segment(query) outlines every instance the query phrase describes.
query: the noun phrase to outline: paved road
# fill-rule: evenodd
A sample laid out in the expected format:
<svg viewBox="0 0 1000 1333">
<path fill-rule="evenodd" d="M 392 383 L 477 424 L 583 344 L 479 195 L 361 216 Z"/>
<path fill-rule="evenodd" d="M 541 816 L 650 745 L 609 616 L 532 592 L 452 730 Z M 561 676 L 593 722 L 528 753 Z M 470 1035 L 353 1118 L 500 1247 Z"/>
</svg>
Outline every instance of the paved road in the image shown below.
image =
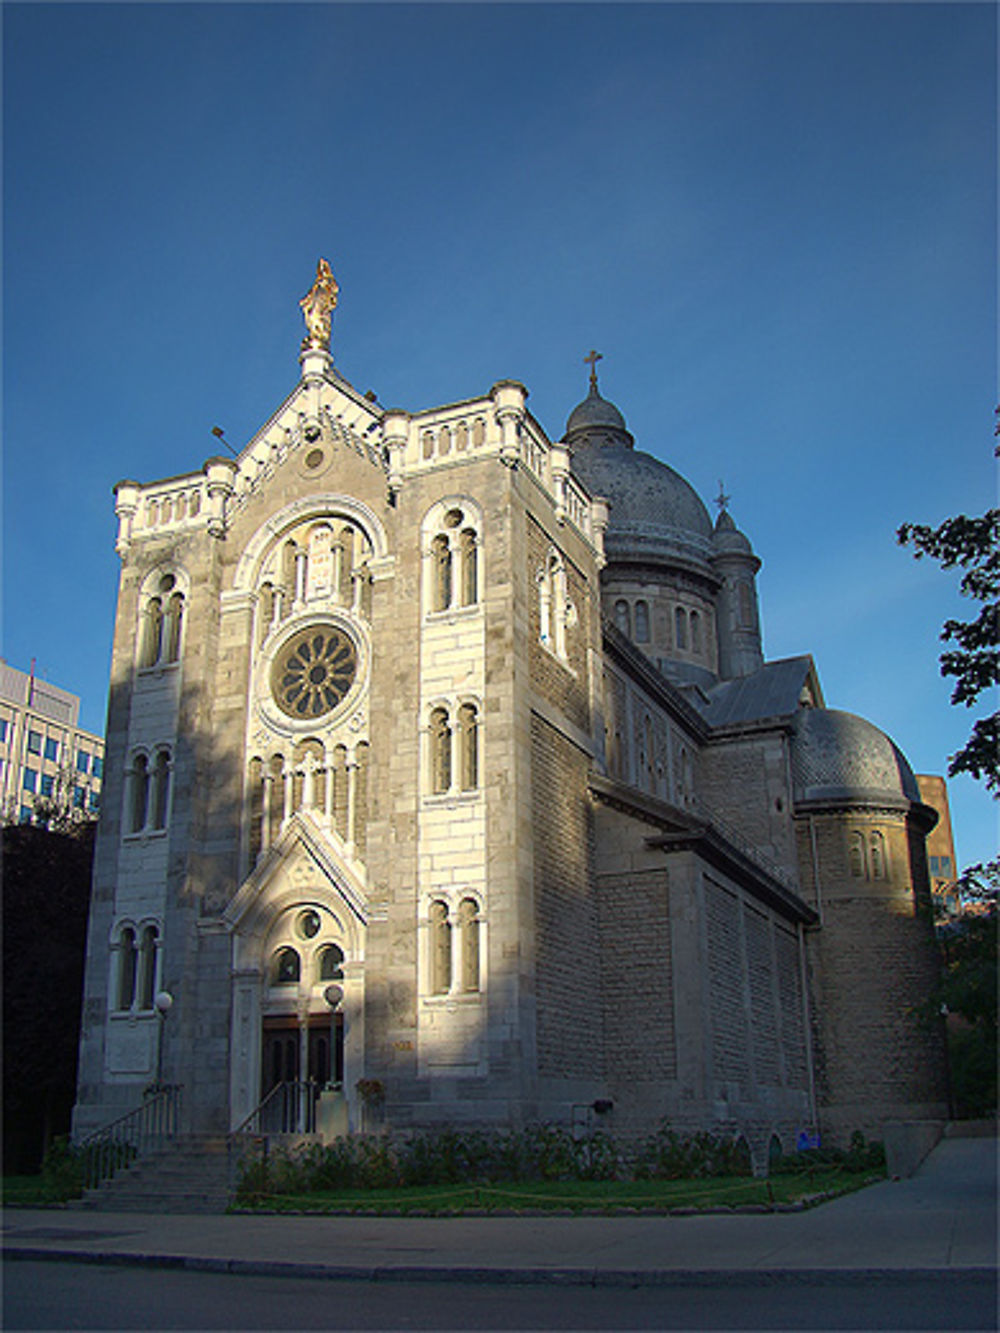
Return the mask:
<svg viewBox="0 0 1000 1333">
<path fill-rule="evenodd" d="M 902 1273 L 877 1280 L 833 1274 L 803 1282 L 726 1281 L 710 1286 L 680 1279 L 674 1284 L 628 1288 L 450 1283 L 382 1283 L 263 1277 L 44 1262 L 18 1261 L 6 1265 L 2 1321 L 5 1330 L 166 1329 L 493 1330 L 681 1330 L 993 1330 L 996 1316 L 996 1282 L 986 1277 L 949 1280 Z"/>
<path fill-rule="evenodd" d="M 176 1216 L 55 1210 L 9 1210 L 3 1221 L 6 1275 L 5 1328 L 478 1328 L 991 1329 L 996 1328 L 996 1139 L 945 1139 L 911 1180 L 888 1181 L 804 1213 L 678 1217 L 382 1218 L 376 1217 Z"/>
</svg>

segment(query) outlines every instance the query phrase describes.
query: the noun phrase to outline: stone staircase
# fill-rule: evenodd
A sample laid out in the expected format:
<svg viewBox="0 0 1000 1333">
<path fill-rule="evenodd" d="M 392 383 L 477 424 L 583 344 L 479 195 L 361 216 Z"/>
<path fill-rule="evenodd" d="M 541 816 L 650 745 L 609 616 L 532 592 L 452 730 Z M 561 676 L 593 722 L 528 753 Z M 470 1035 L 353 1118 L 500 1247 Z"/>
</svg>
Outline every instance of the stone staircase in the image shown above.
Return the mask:
<svg viewBox="0 0 1000 1333">
<path fill-rule="evenodd" d="M 223 1213 L 230 1203 L 228 1143 L 225 1136 L 177 1135 L 166 1147 L 143 1156 L 130 1167 L 119 1171 L 96 1187 L 89 1190 L 72 1206 L 110 1212 Z"/>
</svg>

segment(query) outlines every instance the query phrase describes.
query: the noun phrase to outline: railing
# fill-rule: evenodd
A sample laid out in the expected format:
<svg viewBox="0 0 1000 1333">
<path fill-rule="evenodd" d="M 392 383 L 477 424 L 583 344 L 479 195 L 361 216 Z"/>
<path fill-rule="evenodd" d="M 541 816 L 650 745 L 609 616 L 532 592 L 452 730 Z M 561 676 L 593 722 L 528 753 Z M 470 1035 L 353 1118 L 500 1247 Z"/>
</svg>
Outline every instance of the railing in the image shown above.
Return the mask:
<svg viewBox="0 0 1000 1333">
<path fill-rule="evenodd" d="M 253 1174 L 258 1166 L 261 1182 L 267 1182 L 271 1137 L 279 1135 L 301 1135 L 314 1133 L 316 1129 L 316 1110 L 319 1085 L 314 1081 L 279 1082 L 240 1124 L 230 1132 L 227 1140 L 229 1185 L 234 1196 L 249 1172 Z"/>
<path fill-rule="evenodd" d="M 316 1122 L 316 1102 L 319 1088 L 315 1081 L 293 1081 L 278 1083 L 249 1115 L 230 1133 L 230 1139 L 234 1140 L 241 1136 L 256 1136 L 274 1134 L 307 1134 L 315 1132 Z"/>
<path fill-rule="evenodd" d="M 112 1177 L 118 1169 L 129 1166 L 140 1157 L 162 1146 L 178 1133 L 182 1087 L 178 1085 L 161 1085 L 144 1100 L 143 1104 L 83 1139 L 78 1146 L 83 1173 L 84 1188 L 89 1189 Z"/>
</svg>

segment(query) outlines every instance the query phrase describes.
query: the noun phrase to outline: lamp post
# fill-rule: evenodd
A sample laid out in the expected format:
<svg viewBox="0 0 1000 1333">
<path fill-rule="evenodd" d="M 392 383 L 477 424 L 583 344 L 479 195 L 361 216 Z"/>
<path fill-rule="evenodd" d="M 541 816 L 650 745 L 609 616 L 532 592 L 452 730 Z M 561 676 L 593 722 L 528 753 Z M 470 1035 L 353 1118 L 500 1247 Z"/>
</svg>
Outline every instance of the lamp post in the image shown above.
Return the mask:
<svg viewBox="0 0 1000 1333">
<path fill-rule="evenodd" d="M 156 1079 L 157 1085 L 162 1084 L 163 1035 L 166 1018 L 174 1002 L 173 996 L 167 990 L 162 990 L 155 995 L 154 1006 L 159 1019 L 157 1045 L 157 1056 Z"/>
</svg>

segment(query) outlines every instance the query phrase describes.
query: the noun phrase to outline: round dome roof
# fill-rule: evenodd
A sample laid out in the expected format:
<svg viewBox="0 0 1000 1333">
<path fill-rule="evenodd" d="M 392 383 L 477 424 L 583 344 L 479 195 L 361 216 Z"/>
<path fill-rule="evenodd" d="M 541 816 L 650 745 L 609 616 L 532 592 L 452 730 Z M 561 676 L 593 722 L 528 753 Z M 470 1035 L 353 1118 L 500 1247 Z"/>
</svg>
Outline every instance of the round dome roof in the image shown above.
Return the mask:
<svg viewBox="0 0 1000 1333">
<path fill-rule="evenodd" d="M 794 801 L 865 801 L 871 803 L 888 800 L 921 802 L 918 786 L 908 762 L 889 737 L 872 724 L 857 715 L 837 710 L 802 708 L 793 718 L 792 761 Z"/>
<path fill-rule="evenodd" d="M 568 442 L 572 442 L 570 437 L 581 431 L 608 430 L 617 433 L 628 434 L 624 417 L 614 404 L 603 398 L 598 391 L 596 382 L 592 381 L 588 395 L 571 413 L 567 421 L 565 436 Z"/>
<path fill-rule="evenodd" d="M 713 547 L 720 552 L 729 552 L 752 553 L 752 548 L 748 538 L 737 527 L 728 510 L 722 509 L 716 521 L 713 536 Z"/>
</svg>

